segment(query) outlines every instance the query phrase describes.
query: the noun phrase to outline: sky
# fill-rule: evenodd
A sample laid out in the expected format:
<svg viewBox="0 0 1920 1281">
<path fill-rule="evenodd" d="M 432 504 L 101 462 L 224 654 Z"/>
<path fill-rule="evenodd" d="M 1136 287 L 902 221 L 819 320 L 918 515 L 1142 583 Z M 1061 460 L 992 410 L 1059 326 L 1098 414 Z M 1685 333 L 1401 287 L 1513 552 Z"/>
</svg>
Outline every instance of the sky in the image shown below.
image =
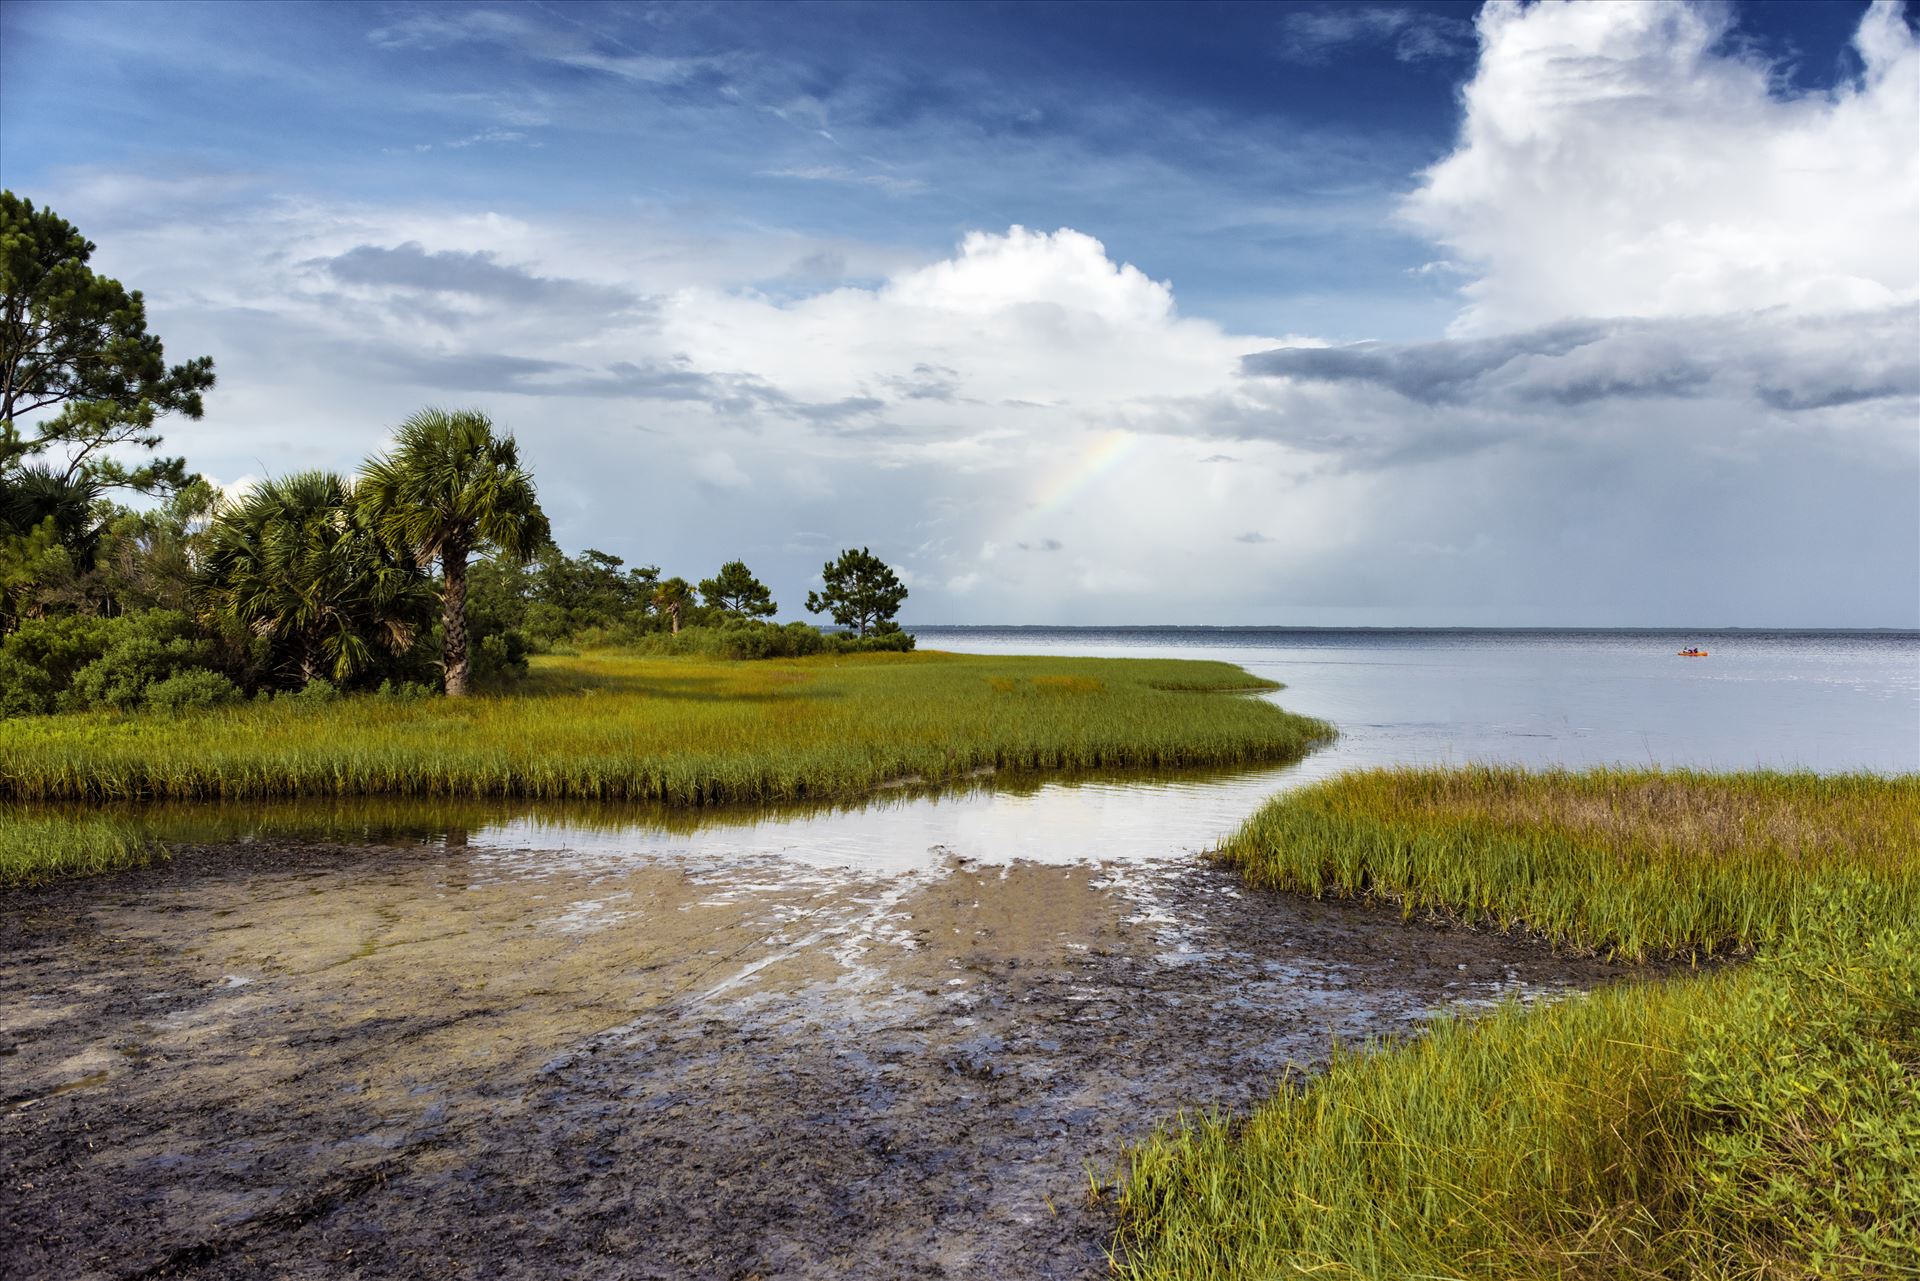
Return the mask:
<svg viewBox="0 0 1920 1281">
<path fill-rule="evenodd" d="M 794 618 L 824 559 L 869 545 L 910 585 L 907 622 L 1353 626 L 1920 627 L 1920 60 L 1914 8 L 1893 3 L 868 4 L 67 4 L 0 1 L 0 184 L 64 215 L 99 245 L 95 266 L 143 292 L 170 359 L 212 354 L 220 380 L 201 422 L 173 421 L 167 446 L 224 487 L 314 466 L 351 470 L 419 407 L 481 408 L 519 439 L 558 539 L 697 579 L 744 558 Z"/>
</svg>

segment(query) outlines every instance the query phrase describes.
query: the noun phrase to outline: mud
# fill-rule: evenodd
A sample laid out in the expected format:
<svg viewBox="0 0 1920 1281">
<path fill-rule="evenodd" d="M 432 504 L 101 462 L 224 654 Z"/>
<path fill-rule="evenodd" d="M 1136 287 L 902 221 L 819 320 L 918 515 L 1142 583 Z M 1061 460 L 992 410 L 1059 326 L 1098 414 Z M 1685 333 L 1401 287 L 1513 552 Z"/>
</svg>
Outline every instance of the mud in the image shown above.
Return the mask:
<svg viewBox="0 0 1920 1281">
<path fill-rule="evenodd" d="M 1518 940 L 1400 921 L 1375 910 L 1248 893 L 1232 875 L 1192 857 L 1150 863 L 985 866 L 936 852 L 927 865 L 880 876 L 806 867 L 779 858 L 595 857 L 570 852 L 263 842 L 189 848 L 159 868 L 0 897 L 0 1274 L 9 1277 L 1092 1277 L 1105 1273 L 1111 1202 L 1088 1197 L 1088 1170 L 1111 1175 L 1126 1145 L 1187 1108 L 1247 1109 L 1287 1073 L 1312 1070 L 1331 1042 L 1413 1030 L 1440 1008 L 1583 989 L 1619 973 Z"/>
</svg>

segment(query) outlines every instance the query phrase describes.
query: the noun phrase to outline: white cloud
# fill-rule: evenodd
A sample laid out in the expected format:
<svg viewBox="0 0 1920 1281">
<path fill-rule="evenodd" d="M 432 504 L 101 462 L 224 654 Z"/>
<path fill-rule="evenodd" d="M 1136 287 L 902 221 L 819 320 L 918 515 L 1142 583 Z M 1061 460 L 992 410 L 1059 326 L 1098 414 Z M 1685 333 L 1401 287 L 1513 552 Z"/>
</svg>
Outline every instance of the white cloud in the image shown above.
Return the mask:
<svg viewBox="0 0 1920 1281">
<path fill-rule="evenodd" d="M 921 179 L 909 177 L 905 178 L 880 173 L 862 172 L 836 165 L 801 165 L 761 171 L 764 176 L 872 187 L 897 195 L 919 194 L 927 190 L 927 184 Z"/>
<path fill-rule="evenodd" d="M 1777 307 L 1826 312 L 1881 308 L 1920 297 L 1920 54 L 1896 4 L 1881 0 L 1863 17 L 1856 45 L 1866 65 L 1862 79 L 1824 94 L 1775 95 L 1769 66 L 1726 49 L 1730 8 L 1689 4 L 1491 0 L 1478 19 L 1483 48 L 1477 72 L 1464 91 L 1465 116 L 1458 148 L 1432 170 L 1406 207 L 1407 218 L 1474 274 L 1455 332 L 1466 335 L 1535 326 L 1574 316 L 1686 316 Z"/>
<path fill-rule="evenodd" d="M 726 60 L 712 57 L 674 57 L 651 54 L 563 12 L 557 14 L 568 26 L 540 23 L 508 9 L 443 9 L 417 10 L 368 33 L 368 41 L 379 49 L 432 51 L 464 44 L 488 44 L 502 47 L 528 58 L 644 84 L 675 85 L 718 69 Z M 605 52 L 604 45 L 614 46 L 619 52 Z"/>
<path fill-rule="evenodd" d="M 729 453 L 723 450 L 711 450 L 695 456 L 691 461 L 690 470 L 700 480 L 716 489 L 729 490 L 743 490 L 751 487 L 752 481 Z"/>
<path fill-rule="evenodd" d="M 1401 63 L 1458 57 L 1471 51 L 1471 35 L 1464 20 L 1435 13 L 1385 5 L 1348 4 L 1335 7 L 1291 11 L 1283 14 L 1279 23 L 1283 39 L 1279 54 L 1287 60 L 1306 64 L 1326 63 L 1335 52 L 1356 43 L 1378 43 L 1386 46 Z"/>
</svg>

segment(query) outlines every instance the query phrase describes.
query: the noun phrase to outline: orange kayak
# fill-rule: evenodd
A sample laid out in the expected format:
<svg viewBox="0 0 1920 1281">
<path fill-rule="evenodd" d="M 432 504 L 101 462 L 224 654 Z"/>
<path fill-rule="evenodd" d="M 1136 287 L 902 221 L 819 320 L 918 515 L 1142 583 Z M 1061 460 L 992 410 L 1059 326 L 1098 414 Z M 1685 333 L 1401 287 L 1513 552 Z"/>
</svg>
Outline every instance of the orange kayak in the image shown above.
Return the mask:
<svg viewBox="0 0 1920 1281">
<path fill-rule="evenodd" d="M 1685 649 L 1677 652 L 1678 656 L 1687 657 L 1705 657 L 1709 656 L 1709 652 L 1703 649 Z"/>
</svg>

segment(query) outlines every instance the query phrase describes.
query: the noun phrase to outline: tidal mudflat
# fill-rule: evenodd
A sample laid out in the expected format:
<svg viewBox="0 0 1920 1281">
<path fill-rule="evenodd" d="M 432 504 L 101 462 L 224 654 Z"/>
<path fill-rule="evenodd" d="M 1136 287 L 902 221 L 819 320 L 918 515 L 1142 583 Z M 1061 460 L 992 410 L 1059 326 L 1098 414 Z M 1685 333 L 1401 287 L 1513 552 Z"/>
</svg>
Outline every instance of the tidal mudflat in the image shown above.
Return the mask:
<svg viewBox="0 0 1920 1281">
<path fill-rule="evenodd" d="M 1127 1145 L 1186 1108 L 1248 1109 L 1280 1078 L 1322 1062 L 1331 1042 L 1411 1030 L 1446 1007 L 1588 987 L 1622 972 L 1522 941 L 1420 924 L 1361 907 L 1247 892 L 1236 875 L 1192 855 L 1099 863 L 982 863 L 937 847 L 909 865 L 860 870 L 809 865 L 777 854 L 341 844 L 267 838 L 180 848 L 166 865 L 13 894 L 0 903 L 0 1145 L 9 1155 L 0 1197 L 0 1273 L 78 1277 L 597 1276 L 1100 1276 L 1113 1223 L 1110 1201 L 1089 1198 L 1088 1169 L 1111 1174 Z"/>
</svg>

